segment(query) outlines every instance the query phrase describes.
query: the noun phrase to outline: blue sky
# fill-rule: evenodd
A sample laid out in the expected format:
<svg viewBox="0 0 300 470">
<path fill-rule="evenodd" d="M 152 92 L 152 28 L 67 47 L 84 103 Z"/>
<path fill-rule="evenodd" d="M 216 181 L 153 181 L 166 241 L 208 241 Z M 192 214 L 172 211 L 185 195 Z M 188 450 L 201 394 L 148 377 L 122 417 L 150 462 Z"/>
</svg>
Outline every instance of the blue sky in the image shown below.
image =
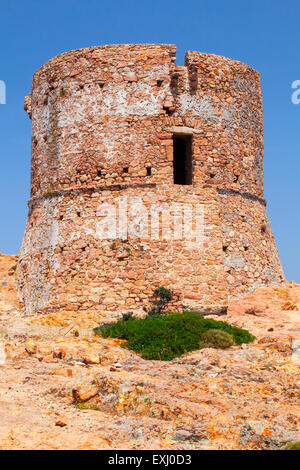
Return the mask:
<svg viewBox="0 0 300 470">
<path fill-rule="evenodd" d="M 299 58 L 300 30 L 299 26 L 300 10 L 300 1 L 291 0 L 284 2 L 276 0 L 221 1 L 197 0 L 115 0 L 111 2 L 99 0 L 76 1 L 54 0 L 48 2 L 41 0 L 6 1 L 1 0 L 0 55 L 0 80 L 5 81 L 7 88 L 7 105 L 0 105 L 1 153 L 0 192 L 1 223 L 0 238 L 0 253 L 18 253 L 21 244 L 27 213 L 27 201 L 29 197 L 30 171 L 30 121 L 23 109 L 24 96 L 30 92 L 32 75 L 36 69 L 52 57 L 62 52 L 83 47 L 114 43 L 169 43 L 178 45 L 177 64 L 182 65 L 185 50 L 195 50 L 222 55 L 245 62 L 260 71 L 261 75 L 264 106 L 265 144 L 265 194 L 268 201 L 268 212 L 287 279 L 300 282 L 300 223 L 299 219 L 300 129 L 300 105 L 293 105 L 291 101 L 291 85 L 294 80 L 300 80 Z"/>
</svg>

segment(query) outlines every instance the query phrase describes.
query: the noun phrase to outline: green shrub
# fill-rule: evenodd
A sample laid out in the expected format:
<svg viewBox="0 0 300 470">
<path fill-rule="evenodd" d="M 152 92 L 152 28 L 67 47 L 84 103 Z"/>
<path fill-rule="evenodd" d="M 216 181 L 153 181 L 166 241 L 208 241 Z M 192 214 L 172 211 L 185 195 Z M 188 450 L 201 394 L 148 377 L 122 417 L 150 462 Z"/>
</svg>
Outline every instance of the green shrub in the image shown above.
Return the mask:
<svg viewBox="0 0 300 470">
<path fill-rule="evenodd" d="M 228 348 L 234 344 L 233 336 L 226 332 L 218 329 L 211 329 L 207 331 L 201 336 L 200 347 L 200 349 L 205 348 L 219 348 L 224 349 Z"/>
<path fill-rule="evenodd" d="M 183 354 L 194 350 L 198 350 L 203 334 L 212 329 L 223 331 L 231 335 L 235 344 L 249 343 L 255 339 L 248 331 L 231 325 L 226 322 L 206 318 L 194 312 L 186 312 L 182 313 L 172 313 L 162 316 L 149 316 L 145 318 L 133 318 L 129 320 L 121 319 L 115 323 L 106 325 L 94 330 L 96 334 L 100 335 L 105 338 L 110 337 L 128 340 L 122 346 L 139 353 L 144 359 L 155 360 L 170 360 Z"/>
<path fill-rule="evenodd" d="M 126 312 L 128 313 L 124 313 L 122 316 L 123 320 L 126 321 L 130 320 L 134 318 L 133 313 L 134 312 Z"/>
<path fill-rule="evenodd" d="M 284 447 L 284 450 L 300 450 L 300 441 L 295 442 L 289 443 Z"/>
<path fill-rule="evenodd" d="M 153 293 L 154 299 L 152 302 L 153 306 L 149 311 L 146 307 L 144 310 L 148 315 L 149 316 L 159 316 L 163 314 L 166 309 L 168 303 L 172 300 L 173 296 L 173 295 L 170 290 L 165 288 L 166 287 L 160 287 L 156 289 L 155 289 Z"/>
</svg>

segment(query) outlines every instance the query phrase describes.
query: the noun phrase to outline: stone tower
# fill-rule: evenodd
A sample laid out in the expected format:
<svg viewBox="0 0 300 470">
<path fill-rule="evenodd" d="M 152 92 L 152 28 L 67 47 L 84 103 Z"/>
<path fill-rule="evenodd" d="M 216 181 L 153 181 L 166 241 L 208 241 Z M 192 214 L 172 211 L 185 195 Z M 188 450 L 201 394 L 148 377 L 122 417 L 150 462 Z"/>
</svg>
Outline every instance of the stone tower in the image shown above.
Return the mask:
<svg viewBox="0 0 300 470">
<path fill-rule="evenodd" d="M 176 45 L 111 45 L 78 50 L 62 54 L 50 60 L 34 74 L 32 92 L 25 100 L 25 108 L 32 119 L 32 156 L 31 195 L 28 220 L 18 266 L 19 289 L 28 314 L 64 311 L 94 311 L 98 318 L 108 318 L 129 310 L 140 311 L 148 302 L 154 288 L 164 285 L 175 293 L 175 307 L 207 312 L 225 312 L 229 297 L 238 297 L 262 286 L 283 281 L 284 276 L 268 220 L 263 190 L 263 134 L 262 103 L 259 73 L 242 63 L 219 56 L 187 51 L 184 66 L 176 66 Z"/>
</svg>

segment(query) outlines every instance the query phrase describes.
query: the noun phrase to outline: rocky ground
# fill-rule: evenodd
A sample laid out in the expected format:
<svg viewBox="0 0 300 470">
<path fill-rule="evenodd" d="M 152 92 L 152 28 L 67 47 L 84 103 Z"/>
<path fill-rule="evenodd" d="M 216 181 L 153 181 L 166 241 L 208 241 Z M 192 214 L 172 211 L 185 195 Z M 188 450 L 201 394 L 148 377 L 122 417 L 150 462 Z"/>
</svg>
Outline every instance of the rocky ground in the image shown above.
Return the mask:
<svg viewBox="0 0 300 470">
<path fill-rule="evenodd" d="M 241 300 L 231 302 L 228 315 L 221 318 L 235 325 L 249 329 L 258 338 L 253 344 L 233 347 L 225 351 L 209 349 L 194 352 L 169 362 L 147 361 L 120 347 L 120 341 L 94 337 L 91 330 L 96 318 L 80 317 L 80 313 L 63 313 L 41 318 L 25 318 L 17 298 L 15 280 L 16 257 L 0 255 L 0 449 L 278 449 L 290 441 L 299 440 L 299 418 L 300 352 L 298 347 L 300 342 L 300 286 L 294 283 L 262 289 Z"/>
</svg>

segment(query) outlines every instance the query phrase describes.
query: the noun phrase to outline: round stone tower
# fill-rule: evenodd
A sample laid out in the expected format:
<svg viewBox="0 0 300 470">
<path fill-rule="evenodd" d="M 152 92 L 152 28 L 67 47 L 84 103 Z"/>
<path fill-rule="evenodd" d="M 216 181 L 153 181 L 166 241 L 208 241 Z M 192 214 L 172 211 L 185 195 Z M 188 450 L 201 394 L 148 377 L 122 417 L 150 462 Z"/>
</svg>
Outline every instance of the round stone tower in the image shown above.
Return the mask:
<svg viewBox="0 0 300 470">
<path fill-rule="evenodd" d="M 128 310 L 140 311 L 148 303 L 154 288 L 161 286 L 171 289 L 175 294 L 173 307 L 219 313 L 226 312 L 228 297 L 238 297 L 259 287 L 283 281 L 284 277 L 267 216 L 263 191 L 263 135 L 262 104 L 259 73 L 242 63 L 222 57 L 196 52 L 187 52 L 184 66 L 176 66 L 176 45 L 103 45 L 65 53 L 49 61 L 34 74 L 32 92 L 25 100 L 25 108 L 32 119 L 32 156 L 31 195 L 28 220 L 18 266 L 19 289 L 28 314 L 67 311 L 93 312 L 98 319 L 114 317 Z"/>
</svg>

